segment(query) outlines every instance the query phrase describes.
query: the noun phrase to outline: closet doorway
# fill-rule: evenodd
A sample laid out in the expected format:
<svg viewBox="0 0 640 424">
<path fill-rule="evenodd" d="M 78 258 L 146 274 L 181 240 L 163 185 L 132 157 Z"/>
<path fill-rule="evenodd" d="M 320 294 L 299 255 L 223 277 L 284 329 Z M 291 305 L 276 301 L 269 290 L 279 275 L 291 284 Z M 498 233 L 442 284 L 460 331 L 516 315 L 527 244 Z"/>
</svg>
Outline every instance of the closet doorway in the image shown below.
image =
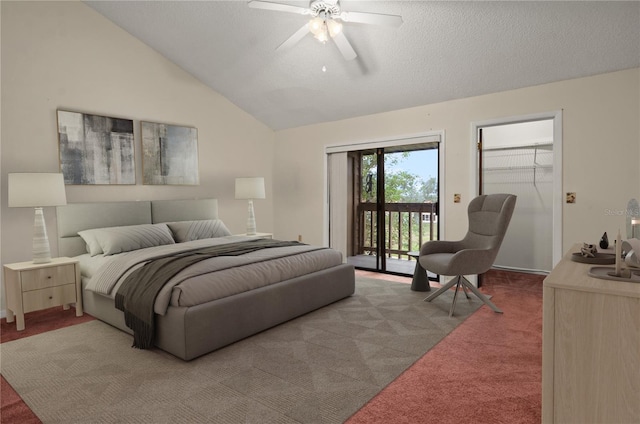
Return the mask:
<svg viewBox="0 0 640 424">
<path fill-rule="evenodd" d="M 559 214 L 561 185 L 559 156 L 561 151 L 556 118 L 552 116 L 513 122 L 501 122 L 477 125 L 477 158 L 478 164 L 477 185 L 479 194 L 510 193 L 518 196 L 515 210 L 508 230 L 499 253 L 494 263 L 495 267 L 527 272 L 548 273 L 557 261 L 561 232 L 557 230 Z"/>
</svg>

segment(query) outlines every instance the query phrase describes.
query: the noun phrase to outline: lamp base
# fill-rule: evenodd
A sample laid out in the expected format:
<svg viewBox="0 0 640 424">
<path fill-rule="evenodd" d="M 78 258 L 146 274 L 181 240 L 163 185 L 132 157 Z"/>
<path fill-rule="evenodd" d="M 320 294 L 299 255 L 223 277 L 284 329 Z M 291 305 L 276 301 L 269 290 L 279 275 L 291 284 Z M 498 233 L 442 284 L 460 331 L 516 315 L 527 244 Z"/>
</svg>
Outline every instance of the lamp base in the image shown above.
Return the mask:
<svg viewBox="0 0 640 424">
<path fill-rule="evenodd" d="M 44 219 L 42 207 L 37 207 L 35 210 L 34 229 L 33 240 L 33 250 L 32 254 L 33 258 L 33 263 L 38 264 L 51 262 L 50 244 L 47 236 L 45 220 Z"/>
<path fill-rule="evenodd" d="M 248 214 L 247 225 L 246 234 L 249 235 L 255 235 L 256 233 L 256 224 L 254 210 L 253 206 L 253 202 L 252 200 L 248 200 Z"/>
</svg>

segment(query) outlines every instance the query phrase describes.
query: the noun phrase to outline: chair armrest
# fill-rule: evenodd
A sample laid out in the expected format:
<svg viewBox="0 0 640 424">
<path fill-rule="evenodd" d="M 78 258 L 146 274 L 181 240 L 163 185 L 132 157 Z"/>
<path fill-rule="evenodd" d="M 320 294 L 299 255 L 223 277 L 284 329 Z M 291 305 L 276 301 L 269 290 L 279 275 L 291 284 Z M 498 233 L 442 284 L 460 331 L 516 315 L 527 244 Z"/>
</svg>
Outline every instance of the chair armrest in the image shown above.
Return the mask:
<svg viewBox="0 0 640 424">
<path fill-rule="evenodd" d="M 455 253 L 460 250 L 459 241 L 450 241 L 434 240 L 426 242 L 421 246 L 420 251 L 420 256 L 437 253 Z"/>
<path fill-rule="evenodd" d="M 496 252 L 489 249 L 464 249 L 455 253 L 450 260 L 450 269 L 455 269 L 458 275 L 482 274 L 490 269 L 495 259 Z"/>
</svg>

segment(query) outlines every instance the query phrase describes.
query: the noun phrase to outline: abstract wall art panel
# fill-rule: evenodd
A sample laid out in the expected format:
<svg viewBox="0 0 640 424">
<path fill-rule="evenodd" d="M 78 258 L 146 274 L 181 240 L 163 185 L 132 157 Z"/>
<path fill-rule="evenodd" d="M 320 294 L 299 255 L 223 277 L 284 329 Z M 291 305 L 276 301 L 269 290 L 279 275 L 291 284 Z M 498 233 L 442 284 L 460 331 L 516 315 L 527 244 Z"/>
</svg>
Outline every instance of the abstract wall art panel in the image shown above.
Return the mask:
<svg viewBox="0 0 640 424">
<path fill-rule="evenodd" d="M 143 184 L 154 185 L 199 185 L 197 136 L 197 129 L 195 128 L 148 122 L 141 122 L 142 145 Z"/>
<path fill-rule="evenodd" d="M 134 151 L 135 151 L 133 127 L 132 120 L 58 110 L 58 123 L 60 166 L 66 185 L 132 184 L 136 183 Z"/>
</svg>

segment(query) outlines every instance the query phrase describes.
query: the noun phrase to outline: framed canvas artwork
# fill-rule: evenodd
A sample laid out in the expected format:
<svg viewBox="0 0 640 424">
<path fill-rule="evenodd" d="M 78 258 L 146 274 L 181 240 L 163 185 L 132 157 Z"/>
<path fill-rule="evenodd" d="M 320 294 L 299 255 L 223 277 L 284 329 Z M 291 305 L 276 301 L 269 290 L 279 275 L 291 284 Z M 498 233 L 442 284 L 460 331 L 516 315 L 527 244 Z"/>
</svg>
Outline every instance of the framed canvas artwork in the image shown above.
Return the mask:
<svg viewBox="0 0 640 424">
<path fill-rule="evenodd" d="M 132 120 L 67 111 L 57 110 L 58 126 L 60 166 L 66 184 L 71 185 L 98 184 L 136 184 L 134 150 L 135 152 L 133 125 Z"/>
<path fill-rule="evenodd" d="M 197 133 L 196 128 L 141 121 L 143 184 L 152 185 L 199 185 Z"/>
</svg>

